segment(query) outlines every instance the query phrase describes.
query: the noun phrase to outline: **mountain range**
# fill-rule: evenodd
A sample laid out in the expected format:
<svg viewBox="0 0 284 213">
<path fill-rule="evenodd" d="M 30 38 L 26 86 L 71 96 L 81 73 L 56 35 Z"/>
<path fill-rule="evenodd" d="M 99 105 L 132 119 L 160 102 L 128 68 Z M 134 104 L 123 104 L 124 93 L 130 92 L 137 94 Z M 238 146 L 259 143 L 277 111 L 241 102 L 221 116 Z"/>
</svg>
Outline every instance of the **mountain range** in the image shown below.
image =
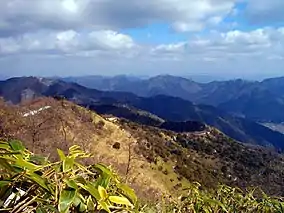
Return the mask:
<svg viewBox="0 0 284 213">
<path fill-rule="evenodd" d="M 162 125 L 163 123 L 152 122 L 155 120 L 164 120 L 164 122 L 173 122 L 176 124 L 184 125 L 180 128 L 189 127 L 187 121 L 196 121 L 190 128 L 194 129 L 202 128 L 202 123 L 215 127 L 232 138 L 242 142 L 266 146 L 280 150 L 284 150 L 284 135 L 278 132 L 272 130 L 251 120 L 233 115 L 213 106 L 199 104 L 195 104 L 187 100 L 181 98 L 164 95 L 159 95 L 148 97 L 140 97 L 128 92 L 105 91 L 101 91 L 94 89 L 87 88 L 76 83 L 59 80 L 31 77 L 24 77 L 20 78 L 14 78 L 0 82 L 0 95 L 6 100 L 15 104 L 43 96 L 62 97 L 81 105 L 91 109 L 101 111 L 106 114 L 113 114 L 128 118 L 132 118 L 136 121 L 143 123 L 140 114 L 137 117 L 137 112 L 146 112 L 143 114 L 153 126 Z M 147 113 L 153 114 L 158 117 L 148 116 Z M 164 127 L 169 127 L 165 123 Z"/>
<path fill-rule="evenodd" d="M 283 111 L 284 107 L 284 77 L 268 79 L 261 81 L 248 81 L 239 79 L 227 81 L 215 81 L 208 83 L 198 83 L 186 78 L 179 77 L 168 75 L 162 75 L 146 79 L 141 79 L 129 78 L 126 76 L 104 77 L 100 76 L 76 77 L 64 78 L 63 80 L 70 82 L 75 82 L 87 87 L 105 91 L 115 91 L 130 92 L 142 97 L 149 97 L 159 95 L 163 95 L 181 98 L 199 104 L 204 104 L 213 106 L 238 116 L 250 119 L 257 122 L 261 122 L 265 123 L 270 122 L 280 123 L 284 121 L 284 115 Z"/>
</svg>

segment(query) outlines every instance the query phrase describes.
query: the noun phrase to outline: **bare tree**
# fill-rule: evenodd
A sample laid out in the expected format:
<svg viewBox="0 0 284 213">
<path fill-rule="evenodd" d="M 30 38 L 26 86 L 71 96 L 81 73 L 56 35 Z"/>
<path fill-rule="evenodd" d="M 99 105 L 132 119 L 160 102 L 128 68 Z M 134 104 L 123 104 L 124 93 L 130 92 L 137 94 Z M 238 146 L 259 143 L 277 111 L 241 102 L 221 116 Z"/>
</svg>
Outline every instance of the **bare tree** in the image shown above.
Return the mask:
<svg viewBox="0 0 284 213">
<path fill-rule="evenodd" d="M 125 178 L 125 182 L 127 182 L 129 178 L 131 171 L 136 167 L 133 164 L 134 161 L 139 159 L 137 158 L 139 157 L 135 156 L 135 145 L 136 145 L 133 141 L 133 143 L 128 144 L 128 159 L 126 167 Z"/>
</svg>

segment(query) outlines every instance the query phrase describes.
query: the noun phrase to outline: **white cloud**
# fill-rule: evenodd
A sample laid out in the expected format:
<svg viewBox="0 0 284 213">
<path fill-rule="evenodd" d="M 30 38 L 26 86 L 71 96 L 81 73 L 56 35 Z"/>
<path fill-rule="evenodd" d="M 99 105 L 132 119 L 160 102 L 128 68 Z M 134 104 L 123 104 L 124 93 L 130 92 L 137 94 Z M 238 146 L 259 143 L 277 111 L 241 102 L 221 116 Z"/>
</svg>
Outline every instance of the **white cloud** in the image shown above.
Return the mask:
<svg viewBox="0 0 284 213">
<path fill-rule="evenodd" d="M 234 9 L 236 0 L 145 0 L 143 1 L 137 0 L 43 0 L 0 0 L 0 35 L 5 36 L 42 29 L 56 29 L 65 30 L 82 28 L 86 27 L 90 27 L 98 29 L 108 29 L 117 30 L 125 28 L 145 26 L 150 23 L 161 22 L 170 24 L 175 30 L 182 31 L 198 31 L 206 27 L 208 23 L 220 23 L 224 17 L 229 14 Z"/>
<path fill-rule="evenodd" d="M 108 30 L 101 30 L 84 33 L 77 32 L 72 30 L 47 33 L 46 32 L 32 33 L 17 37 L 5 38 L 0 39 L 0 54 L 3 56 L 9 55 L 15 58 L 37 57 L 41 56 L 41 60 L 52 61 L 62 69 L 67 67 L 70 72 L 79 66 L 78 64 L 84 66 L 83 70 L 87 72 L 90 68 L 90 64 L 101 69 L 110 70 L 115 73 L 114 69 L 121 70 L 127 73 L 126 69 L 138 72 L 141 68 L 145 72 L 149 69 L 161 72 L 172 71 L 171 69 L 177 70 L 184 73 L 188 67 L 199 70 L 212 69 L 219 72 L 226 69 L 233 73 L 238 67 L 243 66 L 249 68 L 254 65 L 254 71 L 249 72 L 256 72 L 277 61 L 272 67 L 277 66 L 274 70 L 277 71 L 284 66 L 284 32 L 283 28 L 262 28 L 245 32 L 246 31 L 235 30 L 222 33 L 214 31 L 208 34 L 202 36 L 194 37 L 186 41 L 174 43 L 153 45 L 138 44 L 128 35 Z M 63 59 L 54 61 L 50 56 L 56 56 Z M 31 66 L 26 64 L 29 60 L 25 58 L 25 66 Z M 71 63 L 64 66 L 60 63 Z M 262 64 L 261 68 L 256 69 L 260 64 Z M 31 63 L 34 67 L 39 65 Z M 74 63 L 78 63 L 73 66 L 69 65 Z M 83 65 L 82 61 L 88 61 Z M 40 70 L 44 70 L 41 66 Z"/>
<path fill-rule="evenodd" d="M 214 32 L 205 36 L 195 38 L 185 42 L 179 42 L 174 44 L 160 45 L 151 49 L 157 55 L 168 57 L 169 54 L 174 55 L 183 55 L 184 60 L 190 60 L 219 61 L 220 65 L 226 60 L 243 60 L 244 58 L 249 59 L 256 60 L 255 57 L 264 62 L 273 58 L 282 58 L 284 55 L 284 39 L 283 28 L 276 29 L 270 28 L 258 29 L 247 32 L 236 30 L 223 33 Z"/>
<path fill-rule="evenodd" d="M 0 55 L 11 54 L 36 53 L 41 54 L 77 54 L 81 52 L 88 51 L 123 51 L 129 49 L 134 49 L 139 46 L 135 43 L 132 38 L 127 35 L 119 33 L 114 31 L 108 30 L 93 31 L 88 33 L 80 33 L 73 30 L 66 31 L 55 32 L 45 33 L 47 32 L 29 33 L 15 37 L 4 38 L 0 38 Z"/>
<path fill-rule="evenodd" d="M 89 38 L 94 42 L 99 44 L 103 46 L 102 47 L 113 49 L 129 49 L 134 47 L 135 45 L 134 41 L 133 40 L 130 36 L 123 34 L 115 32 L 115 31 L 108 30 L 106 31 L 95 31 L 89 34 Z"/>
</svg>

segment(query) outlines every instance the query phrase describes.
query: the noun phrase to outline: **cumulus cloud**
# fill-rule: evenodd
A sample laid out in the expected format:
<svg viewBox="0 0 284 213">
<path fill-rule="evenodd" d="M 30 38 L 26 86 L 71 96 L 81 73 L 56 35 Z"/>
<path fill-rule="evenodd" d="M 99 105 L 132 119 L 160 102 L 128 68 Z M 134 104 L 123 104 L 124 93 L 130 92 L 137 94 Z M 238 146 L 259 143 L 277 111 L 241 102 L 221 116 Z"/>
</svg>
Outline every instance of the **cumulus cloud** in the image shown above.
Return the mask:
<svg viewBox="0 0 284 213">
<path fill-rule="evenodd" d="M 45 32 L 29 33 L 16 37 L 0 38 L 0 55 L 15 54 L 26 54 L 30 53 L 47 54 L 76 54 L 80 52 L 89 51 L 123 51 L 129 49 L 134 49 L 138 47 L 135 43 L 132 38 L 127 35 L 119 33 L 114 31 L 108 30 L 93 31 L 88 33 L 80 33 L 73 30 L 69 30 L 67 31 L 53 32 L 47 33 Z"/>
<path fill-rule="evenodd" d="M 173 29 L 180 31 L 198 31 L 204 28 L 207 24 L 218 23 L 230 13 L 234 9 L 236 0 L 146 0 L 142 1 L 138 0 L 68 0 L 0 0 L 0 35 L 5 36 L 36 30 L 40 28 L 62 30 L 74 29 L 86 27 L 117 30 L 127 28 L 146 26 L 150 23 L 159 22 L 169 23 Z"/>
<path fill-rule="evenodd" d="M 203 60 L 214 59 L 214 61 L 218 60 L 235 59 L 240 59 L 244 57 L 249 58 L 258 56 L 262 60 L 272 59 L 271 57 L 273 54 L 273 58 L 283 58 L 284 54 L 284 28 L 266 28 L 264 29 L 258 29 L 247 32 L 236 30 L 223 33 L 214 32 L 205 36 L 195 38 L 190 40 L 186 42 L 181 42 L 173 44 L 166 44 L 153 47 L 152 51 L 156 53 L 161 55 L 176 54 L 183 54 L 184 58 L 185 57 L 193 58 Z"/>
</svg>

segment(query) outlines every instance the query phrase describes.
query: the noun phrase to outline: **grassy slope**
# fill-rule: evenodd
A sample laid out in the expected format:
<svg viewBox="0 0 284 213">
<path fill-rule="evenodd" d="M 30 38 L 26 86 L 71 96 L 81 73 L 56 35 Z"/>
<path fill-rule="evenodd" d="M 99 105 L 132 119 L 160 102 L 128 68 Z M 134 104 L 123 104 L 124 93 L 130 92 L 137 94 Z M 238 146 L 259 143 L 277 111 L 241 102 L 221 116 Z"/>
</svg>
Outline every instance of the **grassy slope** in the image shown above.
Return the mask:
<svg viewBox="0 0 284 213">
<path fill-rule="evenodd" d="M 68 102 L 60 102 L 49 99 L 40 99 L 33 103 L 26 104 L 20 107 L 5 107 L 2 105 L 1 109 L 3 115 L 5 114 L 7 119 L 4 121 L 6 124 L 4 131 L 9 138 L 16 138 L 22 140 L 29 149 L 42 154 L 50 156 L 51 159 L 56 158 L 56 147 L 66 151 L 68 147 L 74 144 L 80 145 L 85 151 L 95 153 L 95 158 L 91 161 L 98 162 L 102 162 L 106 164 L 111 165 L 126 179 L 126 171 L 128 166 L 129 156 L 129 146 L 131 153 L 131 160 L 127 180 L 137 191 L 139 196 L 151 198 L 158 198 L 163 194 L 169 194 L 170 192 L 166 184 L 169 180 L 164 181 L 160 178 L 160 172 L 157 170 L 152 170 L 153 165 L 147 161 L 144 157 L 137 154 L 134 150 L 137 145 L 137 140 L 130 133 L 123 129 L 118 124 L 108 121 L 94 112 L 89 111 L 83 108 Z M 21 116 L 24 113 L 35 110 L 47 105 L 52 107 L 35 115 L 26 118 Z M 39 130 L 33 142 L 33 135 L 34 132 L 30 128 Z M 113 146 L 116 142 L 120 144 L 120 149 L 114 149 Z M 41 123 L 45 123 L 39 127 L 38 127 Z"/>
<path fill-rule="evenodd" d="M 240 187 L 253 186 L 262 186 L 265 191 L 271 194 L 281 194 L 284 190 L 284 170 L 283 157 L 256 147 L 248 147 L 229 139 L 218 131 L 212 128 L 206 133 L 179 134 L 147 126 L 143 126 L 124 120 L 113 122 L 108 121 L 101 116 L 69 102 L 62 102 L 51 99 L 38 99 L 40 100 L 18 107 L 1 105 L 0 109 L 2 130 L 7 137 L 21 139 L 30 150 L 55 158 L 57 147 L 66 151 L 72 144 L 78 144 L 85 150 L 96 154 L 92 161 L 105 163 L 113 166 L 125 179 L 129 160 L 129 146 L 131 159 L 127 180 L 133 188 L 137 190 L 138 195 L 149 199 L 161 197 L 161 194 L 168 194 L 177 195 L 193 181 L 198 181 L 206 187 L 215 188 L 218 182 Z M 32 109 L 36 109 L 48 105 L 52 107 L 35 115 L 24 118 L 21 114 Z M 120 149 L 112 148 L 115 143 L 120 143 Z"/>
</svg>

